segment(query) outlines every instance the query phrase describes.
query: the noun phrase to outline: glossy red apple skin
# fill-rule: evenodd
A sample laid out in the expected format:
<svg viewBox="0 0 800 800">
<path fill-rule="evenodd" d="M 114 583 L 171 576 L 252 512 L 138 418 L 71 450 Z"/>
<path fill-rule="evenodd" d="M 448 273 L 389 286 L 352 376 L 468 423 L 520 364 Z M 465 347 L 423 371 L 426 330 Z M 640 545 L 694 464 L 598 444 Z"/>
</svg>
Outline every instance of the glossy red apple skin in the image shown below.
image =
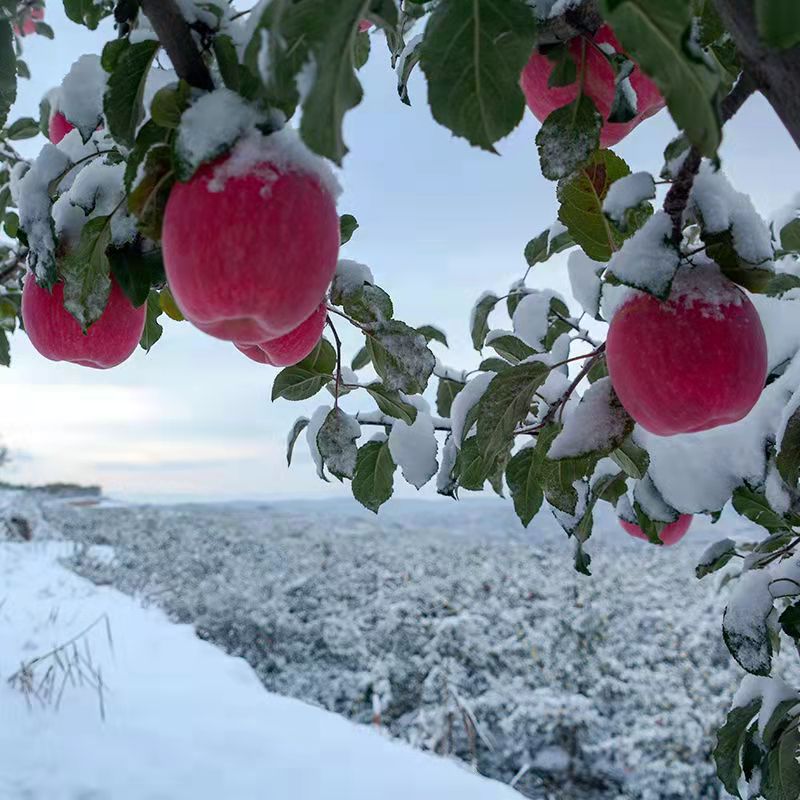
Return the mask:
<svg viewBox="0 0 800 800">
<path fill-rule="evenodd" d="M 48 137 L 53 144 L 58 144 L 70 131 L 74 130 L 74 126 L 68 121 L 62 112 L 58 111 L 51 116 L 49 123 Z"/>
<path fill-rule="evenodd" d="M 562 87 L 548 87 L 548 81 L 555 63 L 535 50 L 522 74 L 521 85 L 529 107 L 538 120 L 542 122 L 555 110 L 574 101 L 578 93 L 578 82 Z M 584 92 L 593 101 L 605 121 L 610 113 L 615 95 L 614 71 L 604 55 L 580 37 L 576 37 L 569 42 L 570 52 L 579 69 L 584 49 L 586 62 Z M 601 147 L 611 147 L 619 142 L 644 120 L 655 114 L 665 106 L 665 102 L 657 87 L 637 66 L 630 76 L 631 84 L 636 93 L 638 113 L 634 119 L 624 123 L 604 122 L 600 140 Z M 595 44 L 609 44 L 618 52 L 623 52 L 609 25 L 603 25 L 594 36 Z"/>
<path fill-rule="evenodd" d="M 146 305 L 135 309 L 114 279 L 108 303 L 102 316 L 84 334 L 79 324 L 63 306 L 63 284 L 57 283 L 51 293 L 37 285 L 31 275 L 25 278 L 22 300 L 22 315 L 26 332 L 34 348 L 44 357 L 54 361 L 63 361 L 98 369 L 109 369 L 122 363 L 134 352 L 141 338 L 145 323 Z"/>
<path fill-rule="evenodd" d="M 676 521 L 665 526 L 660 533 L 659 537 L 665 546 L 673 545 L 683 538 L 689 529 L 693 519 L 692 515 L 682 514 Z M 619 522 L 623 529 L 630 535 L 637 538 L 649 541 L 647 536 L 638 525 L 626 521 L 620 518 Z"/>
<path fill-rule="evenodd" d="M 726 302 L 708 301 L 675 287 L 667 302 L 646 294 L 636 294 L 620 307 L 611 320 L 606 344 L 608 369 L 614 389 L 624 407 L 637 423 L 652 433 L 663 436 L 699 432 L 741 420 L 749 413 L 759 398 L 767 377 L 767 345 L 763 327 L 755 307 L 742 290 L 720 276 L 717 284 Z"/>
<path fill-rule="evenodd" d="M 323 302 L 311 316 L 295 329 L 284 335 L 273 340 L 264 342 L 258 345 L 246 345 L 236 344 L 237 348 L 244 354 L 258 363 L 280 367 L 293 365 L 302 360 L 312 352 L 321 338 L 327 317 L 327 305 Z"/>
<path fill-rule="evenodd" d="M 339 222 L 335 201 L 315 176 L 300 171 L 282 171 L 270 163 L 258 164 L 249 174 L 227 178 L 221 191 L 210 191 L 209 183 L 226 157 L 203 167 L 188 182 L 175 184 L 167 203 L 162 238 L 165 266 L 170 288 L 185 317 L 207 334 L 244 345 L 258 344 L 287 334 L 307 319 L 318 306 L 335 272 L 339 247 Z"/>
</svg>

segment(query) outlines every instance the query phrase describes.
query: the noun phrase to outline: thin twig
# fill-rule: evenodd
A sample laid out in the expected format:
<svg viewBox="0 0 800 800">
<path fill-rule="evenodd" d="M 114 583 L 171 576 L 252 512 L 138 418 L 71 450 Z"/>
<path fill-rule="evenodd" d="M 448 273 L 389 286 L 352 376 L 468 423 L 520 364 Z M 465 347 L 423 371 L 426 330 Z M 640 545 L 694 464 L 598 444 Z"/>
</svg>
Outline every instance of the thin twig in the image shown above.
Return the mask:
<svg viewBox="0 0 800 800">
<path fill-rule="evenodd" d="M 335 391 L 334 400 L 335 400 L 334 407 L 338 409 L 339 402 L 340 388 L 342 383 L 341 364 L 341 358 L 342 342 L 329 315 L 327 319 L 327 324 L 330 328 L 334 337 L 336 345 L 336 356 L 337 360 L 336 369 Z"/>
</svg>

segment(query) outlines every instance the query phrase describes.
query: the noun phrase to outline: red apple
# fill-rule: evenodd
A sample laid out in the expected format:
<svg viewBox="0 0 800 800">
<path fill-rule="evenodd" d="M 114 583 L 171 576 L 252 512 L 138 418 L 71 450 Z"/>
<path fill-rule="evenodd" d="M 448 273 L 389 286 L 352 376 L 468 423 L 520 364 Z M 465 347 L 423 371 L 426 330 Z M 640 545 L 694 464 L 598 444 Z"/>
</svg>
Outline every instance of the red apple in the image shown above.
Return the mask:
<svg viewBox="0 0 800 800">
<path fill-rule="evenodd" d="M 52 361 L 68 361 L 79 365 L 100 369 L 107 369 L 121 364 L 133 353 L 140 340 L 145 325 L 146 305 L 135 309 L 114 279 L 107 306 L 101 317 L 84 334 L 79 324 L 63 305 L 63 284 L 57 283 L 51 293 L 37 285 L 31 275 L 25 278 L 22 300 L 22 315 L 26 332 L 33 346 L 41 354 Z"/>
<path fill-rule="evenodd" d="M 360 21 L 358 28 L 359 32 L 364 32 L 369 30 L 373 27 L 373 23 L 365 19 Z"/>
<path fill-rule="evenodd" d="M 58 111 L 51 116 L 49 123 L 49 139 L 54 144 L 58 144 L 75 126 L 68 121 L 62 112 Z"/>
<path fill-rule="evenodd" d="M 688 514 L 683 514 L 674 522 L 666 525 L 658 535 L 664 545 L 669 546 L 674 544 L 684 537 L 690 527 L 693 516 Z M 619 520 L 620 524 L 625 531 L 632 536 L 644 540 L 649 541 L 647 536 L 638 525 L 626 521 L 620 518 Z"/>
<path fill-rule="evenodd" d="M 170 288 L 185 317 L 207 334 L 244 345 L 258 344 L 290 332 L 306 320 L 318 306 L 335 272 L 339 247 L 339 222 L 334 198 L 314 175 L 265 162 L 254 165 L 246 174 L 229 176 L 224 182 L 214 180 L 216 170 L 227 162 L 227 156 L 201 168 L 188 182 L 176 184 L 169 197 L 164 218 L 162 241 L 165 266 Z"/>
<path fill-rule="evenodd" d="M 549 87 L 548 82 L 555 63 L 535 50 L 522 74 L 521 85 L 529 106 L 536 118 L 543 122 L 553 111 L 574 101 L 578 93 L 578 82 L 562 87 Z M 610 113 L 615 95 L 615 77 L 613 69 L 601 51 L 580 36 L 569 41 L 568 48 L 580 72 L 582 56 L 585 51 L 585 74 L 584 93 L 593 101 L 605 121 Z M 636 66 L 630 77 L 630 82 L 637 95 L 637 116 L 627 123 L 604 122 L 600 139 L 601 147 L 609 147 L 618 143 L 640 123 L 664 107 L 665 102 L 656 85 Z M 602 25 L 593 38 L 594 45 L 610 45 L 618 52 L 623 52 L 609 25 Z"/>
<path fill-rule="evenodd" d="M 623 405 L 637 423 L 652 433 L 663 436 L 702 431 L 738 421 L 747 415 L 759 398 L 767 375 L 767 346 L 764 331 L 756 309 L 744 292 L 713 269 L 698 267 L 678 274 L 667 302 L 647 294 L 637 293 L 620 307 L 611 320 L 606 344 L 608 369 L 614 389 Z"/>
<path fill-rule="evenodd" d="M 24 20 L 21 31 L 18 26 L 14 25 L 14 32 L 18 35 L 26 36 L 36 33 L 36 22 L 44 20 L 45 13 L 43 7 L 31 7 Z"/>
<path fill-rule="evenodd" d="M 327 317 L 327 307 L 324 301 L 312 315 L 299 326 L 281 337 L 255 345 L 235 344 L 240 351 L 256 362 L 281 367 L 296 364 L 311 353 L 321 338 Z"/>
</svg>

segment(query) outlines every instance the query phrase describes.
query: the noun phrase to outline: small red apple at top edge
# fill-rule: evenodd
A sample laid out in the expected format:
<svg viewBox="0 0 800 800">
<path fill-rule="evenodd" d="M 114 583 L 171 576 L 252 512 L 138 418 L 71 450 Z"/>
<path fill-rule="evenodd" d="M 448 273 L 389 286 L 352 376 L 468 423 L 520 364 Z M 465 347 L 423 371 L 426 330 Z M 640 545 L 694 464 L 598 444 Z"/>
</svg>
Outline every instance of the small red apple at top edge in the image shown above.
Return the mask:
<svg viewBox="0 0 800 800">
<path fill-rule="evenodd" d="M 84 334 L 79 324 L 63 306 L 63 284 L 57 283 L 51 292 L 38 286 L 32 276 L 25 277 L 22 299 L 22 315 L 27 335 L 33 346 L 42 356 L 54 361 L 65 361 L 97 369 L 107 369 L 121 364 L 134 352 L 141 338 L 145 323 L 146 305 L 135 308 L 114 279 L 107 306 L 100 318 Z"/>
<path fill-rule="evenodd" d="M 74 126 L 68 121 L 62 112 L 58 111 L 51 116 L 49 123 L 48 137 L 53 144 L 58 144 L 70 131 L 74 130 Z"/>
<path fill-rule="evenodd" d="M 674 522 L 666 525 L 658 535 L 664 545 L 668 546 L 673 545 L 683 538 L 689 529 L 693 519 L 692 515 L 683 514 Z M 630 535 L 637 538 L 649 541 L 647 536 L 638 525 L 619 518 L 619 522 L 622 528 Z"/>
<path fill-rule="evenodd" d="M 236 344 L 237 348 L 248 357 L 259 363 L 281 367 L 296 364 L 307 356 L 313 351 L 320 339 L 327 319 L 327 307 L 324 301 L 312 315 L 299 326 L 282 337 L 256 345 L 246 345 Z"/>
<path fill-rule="evenodd" d="M 637 293 L 620 307 L 611 320 L 607 340 L 607 362 L 612 384 L 622 404 L 635 421 L 652 433 L 663 436 L 702 431 L 738 421 L 748 414 L 759 398 L 767 377 L 767 342 L 758 312 L 744 292 L 721 275 L 716 267 L 682 269 L 675 278 L 669 300 L 662 301 L 648 294 Z"/>
<path fill-rule="evenodd" d="M 316 175 L 266 161 L 249 165 L 244 173 L 226 169 L 229 155 L 201 168 L 188 182 L 174 185 L 165 212 L 162 241 L 165 266 L 170 288 L 185 317 L 201 330 L 213 336 L 246 345 L 258 344 L 285 335 L 303 323 L 317 308 L 335 272 L 339 247 L 339 221 L 334 198 Z"/>
<path fill-rule="evenodd" d="M 44 8 L 36 6 L 31 8 L 23 23 L 21 31 L 17 25 L 14 25 L 14 34 L 25 36 L 35 34 L 37 29 L 36 22 L 44 20 L 45 13 Z"/>
<path fill-rule="evenodd" d="M 584 92 L 594 103 L 604 120 L 609 116 L 616 91 L 614 71 L 605 56 L 598 48 L 603 45 L 613 47 L 615 51 L 622 52 L 621 47 L 609 26 L 604 24 L 595 34 L 591 43 L 579 36 L 571 40 L 568 46 L 580 74 L 581 62 L 585 57 Z M 548 57 L 535 51 L 522 73 L 521 85 L 529 107 L 538 120 L 542 122 L 555 110 L 574 101 L 578 93 L 578 82 L 562 87 L 549 87 L 548 82 L 555 65 Z M 600 141 L 601 147 L 609 147 L 618 143 L 643 121 L 656 113 L 665 106 L 665 101 L 655 84 L 636 66 L 629 79 L 637 97 L 637 114 L 630 122 L 620 123 L 603 122 Z"/>
</svg>

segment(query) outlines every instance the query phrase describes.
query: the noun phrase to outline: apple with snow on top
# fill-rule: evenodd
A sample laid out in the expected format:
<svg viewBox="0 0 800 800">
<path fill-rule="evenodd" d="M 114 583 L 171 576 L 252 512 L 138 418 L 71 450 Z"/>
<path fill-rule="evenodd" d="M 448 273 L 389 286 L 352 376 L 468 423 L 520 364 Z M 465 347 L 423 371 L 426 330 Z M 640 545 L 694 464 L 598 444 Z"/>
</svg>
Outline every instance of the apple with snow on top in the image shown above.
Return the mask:
<svg viewBox="0 0 800 800">
<path fill-rule="evenodd" d="M 744 292 L 724 277 L 714 265 L 680 269 L 675 277 L 669 298 L 664 302 L 649 294 L 637 293 L 622 304 L 611 320 L 606 344 L 608 369 L 614 389 L 624 407 L 637 423 L 652 433 L 663 436 L 703 431 L 740 420 L 748 414 L 760 397 L 767 375 L 767 343 L 758 312 Z"/>
<path fill-rule="evenodd" d="M 302 360 L 312 352 L 320 340 L 327 318 L 327 306 L 324 301 L 311 316 L 297 327 L 288 333 L 273 340 L 263 342 L 257 345 L 250 345 L 234 344 L 246 356 L 259 363 L 280 367 L 293 365 Z"/>
<path fill-rule="evenodd" d="M 65 308 L 63 302 L 63 283 L 57 283 L 51 292 L 38 286 L 32 276 L 28 274 L 24 283 L 22 298 L 22 315 L 26 332 L 33 346 L 42 356 L 54 361 L 63 361 L 98 369 L 107 369 L 121 364 L 134 352 L 142 336 L 146 317 L 146 305 L 135 308 L 113 278 L 108 304 L 102 315 L 84 334 L 79 323 Z"/>
<path fill-rule="evenodd" d="M 594 104 L 605 121 L 611 112 L 616 91 L 614 70 L 600 48 L 607 47 L 621 53 L 622 49 L 610 27 L 604 24 L 589 41 L 579 37 L 573 38 L 568 44 L 569 51 L 576 64 L 579 77 L 583 60 L 584 79 L 583 92 Z M 529 107 L 538 120 L 542 123 L 555 110 L 573 102 L 579 94 L 579 79 L 567 86 L 549 87 L 548 82 L 556 64 L 546 56 L 535 50 L 521 75 L 521 85 Z M 655 84 L 643 74 L 637 64 L 629 78 L 637 99 L 637 115 L 628 122 L 604 122 L 600 138 L 600 147 L 611 147 L 619 142 L 644 120 L 655 114 L 665 106 L 665 101 Z"/>
<path fill-rule="evenodd" d="M 689 529 L 693 518 L 691 514 L 681 514 L 675 522 L 666 525 L 658 535 L 663 545 L 668 546 L 673 545 L 683 538 Z M 630 535 L 637 538 L 649 541 L 647 536 L 638 525 L 619 518 L 619 522 L 622 528 Z"/>
<path fill-rule="evenodd" d="M 31 35 L 37 32 L 37 22 L 44 20 L 45 12 L 44 7 L 34 6 L 29 9 L 25 16 L 21 29 L 16 25 L 14 25 L 14 33 L 23 36 Z"/>
<path fill-rule="evenodd" d="M 164 217 L 162 241 L 165 266 L 170 288 L 185 317 L 201 330 L 213 336 L 243 345 L 256 345 L 288 333 L 303 323 L 318 307 L 335 272 L 340 241 L 339 221 L 334 198 L 320 177 L 290 162 L 278 164 L 266 159 L 243 165 L 229 154 L 200 168 L 188 182 L 175 184 L 169 197 Z"/>
<path fill-rule="evenodd" d="M 50 117 L 48 128 L 48 137 L 53 144 L 57 144 L 71 131 L 76 127 L 70 123 L 62 112 L 57 111 Z"/>
</svg>

